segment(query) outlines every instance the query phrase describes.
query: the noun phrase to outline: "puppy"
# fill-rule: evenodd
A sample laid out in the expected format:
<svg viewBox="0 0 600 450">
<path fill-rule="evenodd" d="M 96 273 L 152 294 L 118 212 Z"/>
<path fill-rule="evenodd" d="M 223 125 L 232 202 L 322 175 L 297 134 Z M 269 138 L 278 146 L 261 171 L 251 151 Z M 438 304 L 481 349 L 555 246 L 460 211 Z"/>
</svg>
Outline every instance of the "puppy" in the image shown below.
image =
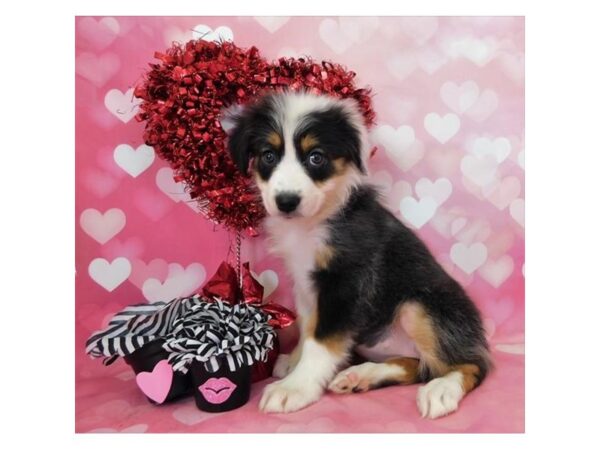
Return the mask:
<svg viewBox="0 0 600 450">
<path fill-rule="evenodd" d="M 267 212 L 265 227 L 272 242 L 272 250 L 282 256 L 293 280 L 296 309 L 299 317 L 301 339 L 291 355 L 280 355 L 274 375 L 284 378 L 267 386 L 260 401 L 261 411 L 277 413 L 296 411 L 316 402 L 326 390 L 339 394 L 361 392 L 389 385 L 428 382 L 418 390 L 417 407 L 423 417 L 436 418 L 455 411 L 464 395 L 480 384 L 491 368 L 488 346 L 478 311 L 461 286 L 446 273 L 416 235 L 380 204 L 376 190 L 368 184 L 366 164 L 369 148 L 364 120 L 355 101 L 303 93 L 282 92 L 264 96 L 235 114 L 228 144 L 234 162 L 244 173 L 251 169 Z M 362 355 L 368 362 L 347 367 L 353 353 Z"/>
</svg>

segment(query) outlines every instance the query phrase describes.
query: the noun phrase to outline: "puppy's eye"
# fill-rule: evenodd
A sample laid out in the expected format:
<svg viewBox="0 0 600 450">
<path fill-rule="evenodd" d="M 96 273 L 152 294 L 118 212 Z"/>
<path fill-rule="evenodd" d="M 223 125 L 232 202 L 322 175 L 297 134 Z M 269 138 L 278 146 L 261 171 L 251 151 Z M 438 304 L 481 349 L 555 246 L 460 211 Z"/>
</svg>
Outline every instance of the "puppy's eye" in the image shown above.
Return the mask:
<svg viewBox="0 0 600 450">
<path fill-rule="evenodd" d="M 270 150 L 269 150 L 262 152 L 261 159 L 264 164 L 269 166 L 274 164 L 276 162 L 277 158 L 275 152 Z"/>
<path fill-rule="evenodd" d="M 311 165 L 315 167 L 319 167 L 325 163 L 325 157 L 322 151 L 320 150 L 313 150 L 310 154 L 308 158 L 308 160 Z"/>
</svg>

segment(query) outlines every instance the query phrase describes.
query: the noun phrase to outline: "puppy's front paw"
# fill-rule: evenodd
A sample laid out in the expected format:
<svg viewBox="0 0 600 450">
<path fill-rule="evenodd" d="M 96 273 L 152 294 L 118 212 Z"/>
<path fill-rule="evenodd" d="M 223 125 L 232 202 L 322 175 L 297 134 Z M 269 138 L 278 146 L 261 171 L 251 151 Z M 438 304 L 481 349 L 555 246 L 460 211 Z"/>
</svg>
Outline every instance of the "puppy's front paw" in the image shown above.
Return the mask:
<svg viewBox="0 0 600 450">
<path fill-rule="evenodd" d="M 432 380 L 424 386 L 420 387 L 417 396 L 417 405 L 422 417 L 433 419 L 449 414 L 457 409 L 460 401 L 465 396 L 459 379 L 453 377 L 454 373 L 443 377 Z"/>
<path fill-rule="evenodd" d="M 259 404 L 259 409 L 264 412 L 269 413 L 286 413 L 296 411 L 302 409 L 318 400 L 322 394 L 322 387 L 308 384 L 301 384 L 289 379 L 284 379 L 266 386 Z"/>
</svg>

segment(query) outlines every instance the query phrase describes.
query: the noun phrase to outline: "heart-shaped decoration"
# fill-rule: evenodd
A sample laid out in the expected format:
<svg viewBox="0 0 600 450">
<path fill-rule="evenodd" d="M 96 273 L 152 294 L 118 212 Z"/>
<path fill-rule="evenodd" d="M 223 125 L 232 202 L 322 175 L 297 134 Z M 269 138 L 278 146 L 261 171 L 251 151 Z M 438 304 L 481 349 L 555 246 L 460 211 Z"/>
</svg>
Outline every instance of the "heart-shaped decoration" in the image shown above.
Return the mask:
<svg viewBox="0 0 600 450">
<path fill-rule="evenodd" d="M 104 17 L 98 21 L 92 17 L 85 17 L 77 22 L 77 31 L 79 35 L 100 50 L 101 50 L 109 46 L 114 40 L 120 32 L 119 22 L 114 17 Z"/>
<path fill-rule="evenodd" d="M 168 276 L 162 283 L 159 279 L 153 278 L 149 278 L 143 283 L 142 290 L 144 296 L 149 302 L 168 301 L 174 298 L 189 295 L 198 289 L 202 284 L 206 277 L 206 271 L 203 265 L 199 263 L 192 263 L 185 268 L 179 264 L 175 263 L 170 263 Z"/>
<path fill-rule="evenodd" d="M 450 256 L 452 261 L 466 273 L 471 274 L 485 263 L 487 256 L 487 248 L 483 243 L 478 242 L 468 246 L 463 243 L 457 243 L 452 246 Z"/>
<path fill-rule="evenodd" d="M 126 217 L 122 209 L 114 208 L 107 210 L 104 214 L 94 208 L 90 208 L 83 211 L 80 217 L 80 224 L 83 230 L 90 236 L 102 245 L 106 243 L 123 229 L 126 223 Z"/>
<path fill-rule="evenodd" d="M 438 141 L 443 144 L 449 141 L 460 129 L 460 120 L 457 115 L 450 113 L 447 114 L 442 117 L 436 113 L 430 113 L 425 116 L 424 125 L 426 131 Z"/>
<path fill-rule="evenodd" d="M 369 90 L 356 88 L 354 84 L 355 73 L 337 64 L 326 61 L 317 63 L 307 58 L 280 58 L 272 63 L 267 62 L 255 47 L 243 50 L 227 40 L 233 36 L 220 27 L 213 31 L 207 26 L 197 26 L 193 33 L 196 38 L 201 31 L 203 39 L 193 40 L 183 44 L 174 43 L 166 52 L 156 52 L 157 63 L 153 64 L 141 83 L 135 89 L 135 96 L 141 100 L 139 120 L 145 121 L 144 142 L 155 149 L 157 155 L 169 162 L 174 172 L 176 182 L 182 181 L 186 184 L 190 197 L 202 203 L 207 218 L 232 230 L 242 230 L 257 227 L 265 214 L 263 205 L 250 177 L 240 172 L 234 164 L 226 148 L 227 135 L 220 124 L 226 109 L 246 103 L 265 91 L 286 89 L 294 91 L 305 90 L 314 93 L 322 93 L 338 98 L 351 98 L 357 102 L 368 126 L 372 125 L 374 118 Z M 348 29 L 358 37 L 366 37 L 373 26 L 370 19 L 363 22 L 360 30 Z M 212 35 L 219 36 L 220 42 L 207 41 Z"/>
<path fill-rule="evenodd" d="M 151 372 L 141 372 L 136 375 L 136 382 L 141 391 L 149 398 L 159 404 L 164 402 L 171 388 L 173 377 L 173 370 L 167 360 L 161 360 L 156 364 Z"/>
<path fill-rule="evenodd" d="M 116 117 L 124 123 L 127 123 L 137 114 L 138 110 L 139 100 L 134 97 L 134 89 L 132 88 L 124 93 L 118 89 L 110 89 L 105 96 L 104 103 L 106 108 Z"/>
<path fill-rule="evenodd" d="M 111 292 L 128 278 L 131 272 L 131 265 L 128 259 L 123 257 L 119 257 L 110 262 L 103 258 L 97 258 L 92 261 L 88 267 L 88 273 L 93 280 L 108 291 Z"/>
<path fill-rule="evenodd" d="M 400 211 L 403 217 L 413 226 L 418 229 L 427 223 L 434 215 L 437 209 L 438 205 L 432 197 L 424 197 L 418 201 L 413 197 L 404 197 L 400 203 Z"/>
<path fill-rule="evenodd" d="M 153 148 L 146 145 L 141 145 L 136 149 L 126 144 L 120 144 L 115 149 L 113 154 L 115 162 L 126 172 L 134 178 L 142 173 L 153 164 L 155 156 Z"/>
<path fill-rule="evenodd" d="M 405 125 L 401 126 L 396 129 L 388 125 L 383 125 L 378 127 L 371 133 L 371 137 L 374 144 L 382 146 L 385 150 L 387 156 L 402 170 L 406 172 L 424 157 L 424 149 L 420 141 L 416 140 L 414 131 L 412 127 Z"/>
<path fill-rule="evenodd" d="M 490 155 L 494 156 L 499 165 L 500 164 L 507 159 L 511 152 L 511 143 L 506 137 L 500 137 L 493 140 L 486 137 L 481 137 L 473 140 L 470 150 L 473 154 L 481 158 Z"/>
<path fill-rule="evenodd" d="M 509 255 L 505 255 L 496 260 L 488 260 L 478 271 L 479 275 L 486 281 L 494 287 L 497 288 L 505 282 L 512 273 L 514 268 L 513 260 Z"/>
<path fill-rule="evenodd" d="M 465 113 L 469 118 L 477 122 L 483 122 L 497 109 L 499 104 L 498 95 L 492 90 L 486 89 L 481 94 L 477 100 Z"/>
<path fill-rule="evenodd" d="M 457 113 L 462 114 L 475 104 L 479 96 L 479 87 L 473 80 L 468 80 L 459 85 L 450 81 L 444 83 L 440 90 L 440 95 L 445 104 Z"/>
<path fill-rule="evenodd" d="M 275 291 L 279 284 L 279 280 L 278 276 L 276 272 L 272 270 L 266 270 L 262 272 L 256 278 L 264 288 L 263 297 L 265 300 L 269 296 Z"/>
<path fill-rule="evenodd" d="M 433 182 L 427 178 L 420 178 L 415 185 L 415 191 L 419 198 L 431 197 L 437 202 L 438 206 L 445 202 L 448 199 L 452 192 L 452 183 L 446 178 L 440 178 Z"/>
<path fill-rule="evenodd" d="M 220 26 L 213 30 L 212 28 L 204 24 L 200 24 L 195 26 L 192 32 L 193 38 L 197 39 L 201 39 L 207 41 L 217 42 L 224 41 L 233 41 L 233 31 L 229 27 L 225 26 Z"/>
<path fill-rule="evenodd" d="M 253 18 L 264 28 L 271 33 L 275 33 L 278 30 L 290 20 L 290 16 L 257 16 Z"/>
<path fill-rule="evenodd" d="M 117 73 L 120 67 L 121 63 L 118 57 L 112 53 L 107 53 L 99 56 L 89 52 L 82 52 L 76 58 L 76 73 L 88 80 L 98 87 L 102 86 Z"/>
</svg>

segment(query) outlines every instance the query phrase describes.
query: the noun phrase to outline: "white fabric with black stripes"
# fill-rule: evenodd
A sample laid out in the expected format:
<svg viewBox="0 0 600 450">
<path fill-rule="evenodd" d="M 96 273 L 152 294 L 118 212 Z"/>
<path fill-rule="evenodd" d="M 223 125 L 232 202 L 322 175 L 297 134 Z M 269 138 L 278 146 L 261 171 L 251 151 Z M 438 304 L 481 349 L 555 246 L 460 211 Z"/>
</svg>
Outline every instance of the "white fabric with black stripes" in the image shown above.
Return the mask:
<svg viewBox="0 0 600 450">
<path fill-rule="evenodd" d="M 203 302 L 192 306 L 186 314 L 175 321 L 171 335 L 162 347 L 170 353 L 168 358 L 174 370 L 186 373 L 191 362 L 195 360 L 204 362 L 206 370 L 211 373 L 217 371 L 223 362 L 227 363 L 229 370 L 234 371 L 245 365 L 249 366 L 258 361 L 266 361 L 269 350 L 273 348 L 276 334 L 273 328 L 268 324 L 269 316 L 257 308 L 243 303 L 233 305 L 217 300 L 213 303 Z"/>
<path fill-rule="evenodd" d="M 175 321 L 196 305 L 203 303 L 203 299 L 199 294 L 194 296 L 174 299 L 169 302 L 158 302 L 151 304 L 141 304 L 129 306 L 118 313 L 111 319 L 106 329 L 93 333 L 86 343 L 86 352 L 93 357 L 107 356 L 103 363 L 107 366 L 120 356 L 126 356 L 141 348 L 148 343 L 160 338 L 165 338 L 172 332 Z"/>
</svg>

